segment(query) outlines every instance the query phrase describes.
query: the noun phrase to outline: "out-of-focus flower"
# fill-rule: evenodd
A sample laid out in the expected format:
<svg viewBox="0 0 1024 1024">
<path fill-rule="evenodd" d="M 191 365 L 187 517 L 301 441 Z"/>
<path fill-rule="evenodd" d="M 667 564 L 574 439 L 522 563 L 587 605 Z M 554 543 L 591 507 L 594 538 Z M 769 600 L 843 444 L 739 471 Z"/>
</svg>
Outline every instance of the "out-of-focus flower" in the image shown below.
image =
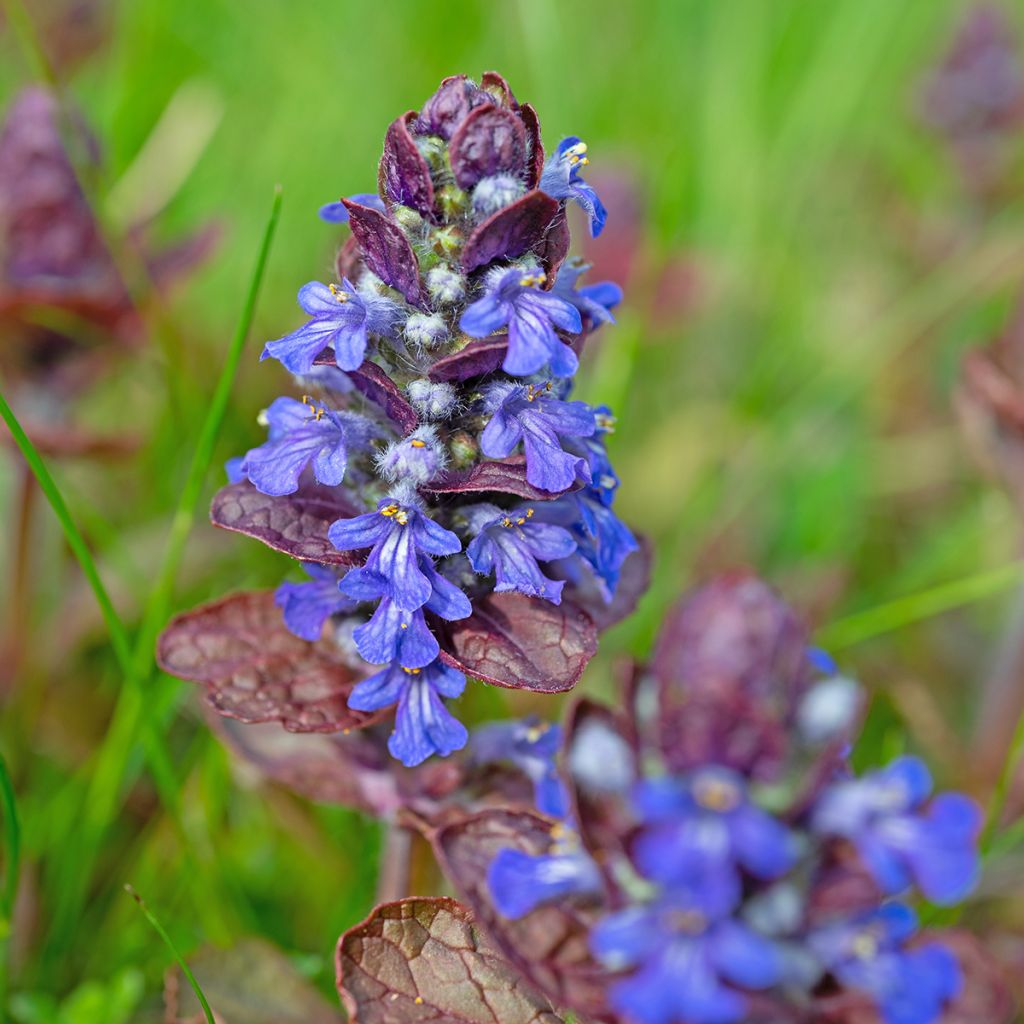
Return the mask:
<svg viewBox="0 0 1024 1024">
<path fill-rule="evenodd" d="M 555 151 L 545 163 L 539 187 L 552 197 L 560 199 L 571 199 L 578 203 L 587 214 L 591 236 L 598 237 L 605 226 L 607 213 L 595 190 L 583 180 L 580 169 L 589 163 L 588 146 L 575 135 L 562 140 Z"/>
</svg>

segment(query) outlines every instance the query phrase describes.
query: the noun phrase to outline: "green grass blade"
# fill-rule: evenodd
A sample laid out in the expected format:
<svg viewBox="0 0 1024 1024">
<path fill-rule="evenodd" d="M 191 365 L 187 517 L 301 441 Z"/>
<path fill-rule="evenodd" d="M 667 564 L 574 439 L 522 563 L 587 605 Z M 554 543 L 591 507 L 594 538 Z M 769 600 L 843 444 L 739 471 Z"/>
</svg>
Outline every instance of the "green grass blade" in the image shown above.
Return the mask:
<svg viewBox="0 0 1024 1024">
<path fill-rule="evenodd" d="M 992 850 L 1011 788 L 1024 755 L 1024 714 L 1018 720 L 1000 775 L 988 804 L 984 826 L 979 844 L 982 855 L 987 856 Z"/>
<path fill-rule="evenodd" d="M 171 525 L 166 548 L 144 615 L 135 650 L 135 671 L 142 670 L 144 664 L 151 662 L 156 638 L 168 614 L 172 589 L 190 531 L 194 523 L 196 511 L 226 411 L 245 341 L 250 330 L 270 251 L 280 214 L 282 191 L 278 185 L 274 192 L 271 211 L 265 227 L 254 270 L 238 324 L 200 432 L 196 448 Z"/>
<path fill-rule="evenodd" d="M 280 213 L 282 195 L 279 185 L 275 190 L 272 205 L 238 325 L 205 418 L 171 526 L 166 548 L 145 608 L 130 660 L 129 684 L 121 691 L 110 726 L 95 760 L 85 800 L 84 818 L 78 830 L 79 855 L 68 870 L 73 873 L 60 886 L 60 900 L 54 918 L 52 949 L 58 954 L 63 940 L 71 934 L 80 916 L 90 876 L 102 838 L 114 817 L 124 793 L 127 767 L 139 735 L 145 738 L 151 727 L 152 700 L 146 700 L 145 685 L 154 675 L 154 649 L 158 633 L 167 618 L 173 585 L 207 474 L 245 342 L 249 332 Z"/>
<path fill-rule="evenodd" d="M 158 919 L 149 909 L 143 900 L 131 885 L 126 885 L 125 889 L 139 907 L 141 911 L 165 944 L 178 964 L 194 992 L 202 1008 L 208 1024 L 216 1024 L 212 1010 L 197 980 L 186 962 L 178 951 L 170 937 Z"/>
<path fill-rule="evenodd" d="M 818 631 L 816 641 L 832 651 L 842 649 L 988 597 L 1009 589 L 1024 580 L 1024 563 L 1016 562 L 931 588 L 886 603 L 836 621 Z"/>
<path fill-rule="evenodd" d="M 6 920 L 5 924 L 9 925 L 13 915 L 20 871 L 20 825 L 17 812 L 16 799 L 12 781 L 4 758 L 0 754 L 0 802 L 3 814 L 3 828 L 4 870 L 2 891 L 0 890 L 1 908 Z"/>
<path fill-rule="evenodd" d="M 41 457 L 1 392 L 0 394 L 0 414 L 51 506 L 63 530 L 68 543 L 93 591 L 110 635 L 112 647 L 123 672 L 129 674 L 131 667 L 131 649 L 128 634 L 115 609 L 101 578 L 89 547 L 73 519 L 61 492 Z"/>
</svg>

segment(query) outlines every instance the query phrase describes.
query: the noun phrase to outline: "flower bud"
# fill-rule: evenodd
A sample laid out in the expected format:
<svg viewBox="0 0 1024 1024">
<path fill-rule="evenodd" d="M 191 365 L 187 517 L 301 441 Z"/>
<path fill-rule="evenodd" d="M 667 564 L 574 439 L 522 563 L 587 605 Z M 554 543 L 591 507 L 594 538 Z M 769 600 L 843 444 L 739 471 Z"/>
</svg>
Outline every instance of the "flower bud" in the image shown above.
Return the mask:
<svg viewBox="0 0 1024 1024">
<path fill-rule="evenodd" d="M 407 387 L 407 394 L 411 403 L 420 416 L 429 420 L 442 420 L 448 418 L 456 409 L 458 402 L 457 392 L 450 383 L 436 383 L 424 378 L 411 381 Z"/>
<path fill-rule="evenodd" d="M 410 435 L 388 446 L 377 458 L 377 468 L 379 473 L 391 482 L 403 480 L 424 483 L 438 475 L 444 468 L 447 460 L 444 448 L 437 435 L 436 427 L 422 425 Z"/>
<path fill-rule="evenodd" d="M 409 207 L 401 205 L 395 205 L 392 210 L 392 215 L 394 219 L 407 234 L 413 233 L 417 233 L 424 227 L 424 221 L 420 214 L 415 210 Z"/>
<path fill-rule="evenodd" d="M 468 194 L 456 185 L 448 184 L 439 189 L 436 194 L 437 203 L 446 219 L 452 220 L 466 213 L 469 207 L 470 200 Z"/>
<path fill-rule="evenodd" d="M 447 325 L 442 317 L 436 314 L 412 313 L 407 320 L 404 329 L 404 334 L 407 341 L 415 347 L 429 349 L 439 346 L 448 340 L 449 334 Z"/>
<path fill-rule="evenodd" d="M 862 695 L 859 685 L 853 680 L 840 676 L 835 676 L 817 683 L 801 699 L 796 715 L 797 726 L 802 737 L 811 744 L 821 744 L 842 736 L 853 725 L 860 708 Z"/>
<path fill-rule="evenodd" d="M 457 254 L 461 249 L 464 239 L 461 231 L 453 225 L 439 228 L 432 232 L 432 240 L 434 251 L 444 257 L 449 257 Z"/>
<path fill-rule="evenodd" d="M 445 265 L 441 265 L 430 270 L 426 276 L 426 283 L 428 292 L 432 300 L 437 304 L 446 305 L 454 304 L 462 300 L 465 295 L 466 285 L 464 276 Z"/>
<path fill-rule="evenodd" d="M 479 454 L 479 446 L 476 440 L 466 431 L 458 431 L 449 438 L 449 449 L 455 468 L 465 468 L 475 462 Z"/>
<path fill-rule="evenodd" d="M 497 174 L 480 180 L 473 190 L 472 201 L 474 213 L 480 217 L 486 217 L 515 202 L 525 191 L 522 182 L 510 174 Z"/>
</svg>

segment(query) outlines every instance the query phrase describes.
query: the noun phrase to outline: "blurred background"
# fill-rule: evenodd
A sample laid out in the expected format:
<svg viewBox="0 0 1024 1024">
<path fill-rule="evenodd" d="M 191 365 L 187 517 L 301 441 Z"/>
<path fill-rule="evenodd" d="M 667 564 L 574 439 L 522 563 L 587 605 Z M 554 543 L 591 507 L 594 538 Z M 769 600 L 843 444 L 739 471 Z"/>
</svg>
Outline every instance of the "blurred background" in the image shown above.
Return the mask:
<svg viewBox="0 0 1024 1024">
<path fill-rule="evenodd" d="M 654 584 L 634 617 L 608 634 L 582 685 L 592 694 L 610 694 L 618 665 L 646 651 L 666 607 L 687 586 L 726 566 L 754 566 L 807 615 L 846 671 L 865 681 L 874 698 L 859 758 L 869 764 L 908 748 L 924 753 L 941 779 L 986 795 L 998 773 L 1024 700 L 1024 571 L 1019 567 L 1024 470 L 1024 321 L 1015 313 L 1024 282 L 1024 16 L 1018 7 L 935 0 L 655 0 L 415 4 L 256 0 L 4 0 L 0 39 L 0 258 L 0 388 L 48 463 L 127 628 L 136 629 L 158 586 L 165 614 L 235 589 L 276 585 L 291 563 L 257 544 L 210 528 L 204 513 L 225 459 L 257 443 L 257 413 L 288 384 L 279 366 L 257 363 L 261 344 L 300 322 L 294 295 L 302 282 L 328 274 L 346 229 L 317 220 L 319 204 L 373 188 L 385 126 L 420 104 L 447 74 L 498 69 L 539 112 L 547 147 L 571 133 L 589 142 L 592 181 L 610 210 L 605 235 L 579 250 L 627 292 L 615 326 L 601 330 L 584 360 L 579 397 L 612 406 L 620 418 L 610 449 L 622 478 L 619 513 L 654 542 Z M 103 618 L 50 509 L 6 433 L 0 440 L 0 698 L 0 743 L 16 793 L 22 855 L 20 882 L 4 911 L 0 999 L 18 1024 L 85 1024 L 160 1019 L 159 995 L 169 955 L 122 887 L 133 884 L 184 951 L 263 935 L 316 987 L 331 991 L 333 941 L 372 906 L 379 827 L 352 811 L 312 805 L 233 762 L 203 719 L 195 691 L 146 665 L 127 690 Z M 171 523 L 244 299 L 276 182 L 284 188 L 283 212 L 251 332 L 181 563 L 167 586 L 157 578 Z M 1019 912 L 1007 887 L 1019 867 L 1010 852 L 994 863 L 974 914 L 995 936 L 1013 933 Z M 469 720 L 531 710 L 555 717 L 554 701 L 516 701 L 476 686 L 459 714 Z M 145 737 L 158 731 L 173 756 L 159 779 L 144 764 Z"/>
</svg>

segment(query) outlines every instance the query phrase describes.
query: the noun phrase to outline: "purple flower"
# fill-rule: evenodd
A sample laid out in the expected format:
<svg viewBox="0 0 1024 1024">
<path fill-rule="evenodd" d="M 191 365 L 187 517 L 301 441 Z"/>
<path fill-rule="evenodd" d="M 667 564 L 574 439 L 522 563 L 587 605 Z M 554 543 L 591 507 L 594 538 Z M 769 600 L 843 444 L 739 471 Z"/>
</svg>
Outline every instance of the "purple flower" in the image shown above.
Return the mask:
<svg viewBox="0 0 1024 1024">
<path fill-rule="evenodd" d="M 611 310 L 621 303 L 623 296 L 622 290 L 615 282 L 607 281 L 577 288 L 578 279 L 592 266 L 579 258 L 572 258 L 563 264 L 551 289 L 551 294 L 555 295 L 571 304 L 594 325 L 614 322 Z"/>
<path fill-rule="evenodd" d="M 552 293 L 540 290 L 545 275 L 537 270 L 514 268 L 500 268 L 488 274 L 485 283 L 485 294 L 465 310 L 460 320 L 461 330 L 474 337 L 483 338 L 508 325 L 508 348 L 502 365 L 505 371 L 514 376 L 530 376 L 548 366 L 555 377 L 571 377 L 578 369 L 578 359 L 572 349 L 561 340 L 555 331 L 555 326 L 575 335 L 582 330 L 582 319 L 574 305 Z"/>
<path fill-rule="evenodd" d="M 586 459 L 591 471 L 592 486 L 589 490 L 607 507 L 612 507 L 615 494 L 620 482 L 608 456 L 605 440 L 605 436 L 614 432 L 616 420 L 607 406 L 600 406 L 593 409 L 595 420 L 595 431 L 593 435 L 573 442 L 569 447 L 576 450 Z"/>
<path fill-rule="evenodd" d="M 889 904 L 853 921 L 836 922 L 818 929 L 809 935 L 808 944 L 826 969 L 845 987 L 869 995 L 878 1006 L 885 1024 L 936 1024 L 947 1003 L 959 994 L 962 978 L 958 962 L 950 951 L 938 944 L 919 945 L 908 950 L 906 943 L 917 931 L 917 920 L 912 910 L 900 904 Z"/>
<path fill-rule="evenodd" d="M 338 590 L 338 577 L 330 568 L 313 563 L 304 563 L 303 568 L 312 579 L 306 582 L 281 584 L 275 593 L 275 603 L 282 609 L 285 626 L 293 633 L 303 639 L 314 641 L 321 639 L 325 622 L 335 613 L 352 609 L 354 603 Z"/>
<path fill-rule="evenodd" d="M 558 852 L 534 856 L 515 849 L 507 848 L 499 851 L 490 864 L 487 881 L 495 907 L 504 917 L 515 920 L 528 914 L 540 905 L 574 895 L 599 892 L 601 888 L 601 875 L 595 863 L 588 855 L 576 849 L 571 852 Z"/>
<path fill-rule="evenodd" d="M 357 414 L 330 410 L 307 397 L 300 401 L 287 397 L 278 397 L 267 410 L 265 416 L 269 431 L 267 443 L 248 451 L 237 468 L 237 474 L 248 479 L 260 492 L 270 495 L 284 495 L 297 491 L 301 472 L 311 463 L 316 481 L 329 486 L 341 484 L 345 474 L 350 447 L 367 445 L 371 430 L 369 421 Z"/>
<path fill-rule="evenodd" d="M 343 591 L 360 600 L 366 599 L 366 590 L 354 591 L 357 582 L 362 587 L 375 586 L 375 597 L 386 597 L 399 608 L 413 612 L 428 602 L 435 588 L 435 580 L 423 570 L 430 560 L 419 558 L 420 554 L 447 555 L 461 551 L 461 543 L 455 534 L 436 523 L 416 506 L 390 497 L 379 502 L 377 511 L 333 523 L 328 532 L 331 543 L 340 551 L 371 548 L 362 568 L 351 570 L 342 583 Z"/>
<path fill-rule="evenodd" d="M 510 762 L 520 769 L 534 785 L 534 798 L 538 811 L 560 820 L 568 814 L 569 804 L 567 793 L 557 767 L 556 759 L 561 747 L 562 734 L 561 727 L 532 718 L 520 720 L 490 723 L 474 730 L 472 741 L 473 760 L 479 764 Z"/>
<path fill-rule="evenodd" d="M 344 594 L 356 601 L 380 601 L 370 620 L 353 631 L 353 638 L 361 656 L 373 665 L 397 662 L 409 669 L 424 667 L 439 655 L 439 643 L 426 625 L 423 608 L 448 621 L 469 617 L 472 610 L 469 599 L 456 585 L 437 572 L 429 556 L 419 554 L 417 570 L 427 582 L 429 593 L 423 605 L 415 609 L 404 608 L 392 596 L 388 580 L 376 569 L 366 567 L 351 569 L 339 585 Z"/>
<path fill-rule="evenodd" d="M 342 370 L 356 370 L 364 359 L 370 334 L 392 337 L 403 312 L 398 304 L 369 290 L 359 291 L 346 277 L 341 287 L 314 282 L 306 283 L 298 293 L 299 305 L 312 318 L 296 331 L 266 344 L 260 359 L 276 358 L 291 372 L 301 374 L 309 372 L 317 356 L 327 347 L 333 347 L 337 364 Z"/>
<path fill-rule="evenodd" d="M 614 596 L 623 563 L 639 546 L 629 527 L 609 509 L 601 489 L 594 487 L 585 487 L 579 494 L 567 495 L 562 499 L 573 512 L 573 536 L 577 542 L 577 555 L 590 566 L 609 602 Z"/>
<path fill-rule="evenodd" d="M 607 217 L 606 211 L 595 191 L 580 177 L 580 169 L 588 164 L 587 147 L 578 137 L 571 136 L 562 140 L 553 154 L 545 161 L 539 188 L 553 198 L 562 200 L 573 199 L 583 208 L 588 217 L 591 236 L 596 238 L 604 228 Z"/>
<path fill-rule="evenodd" d="M 349 211 L 341 200 L 320 206 L 318 214 L 322 220 L 331 223 L 347 223 L 349 219 Z M 384 202 L 377 193 L 360 193 L 345 197 L 349 200 L 385 213 L 386 209 Z"/>
<path fill-rule="evenodd" d="M 538 563 L 567 557 L 575 551 L 576 544 L 569 532 L 563 527 L 536 519 L 534 509 L 523 506 L 506 513 L 492 505 L 481 505 L 474 510 L 472 518 L 477 534 L 467 547 L 467 555 L 474 570 L 484 575 L 494 573 L 496 579 L 495 592 L 514 591 L 560 604 L 564 581 L 555 581 L 544 575 Z"/>
<path fill-rule="evenodd" d="M 562 437 L 586 437 L 595 432 L 594 412 L 584 403 L 576 401 L 567 402 L 551 396 L 551 385 L 542 386 L 496 383 L 487 390 L 484 404 L 491 417 L 480 438 L 483 453 L 492 458 L 502 458 L 511 454 L 521 442 L 525 453 L 527 480 L 536 487 L 553 492 L 565 491 L 578 479 L 589 481 L 590 471 L 585 459 L 565 451 L 561 443 Z"/>
<path fill-rule="evenodd" d="M 929 900 L 946 906 L 960 901 L 976 883 L 980 868 L 977 841 L 982 817 L 974 801 L 955 793 L 941 794 L 925 806 L 933 784 L 926 765 L 915 757 L 904 756 L 884 768 L 860 778 L 837 782 L 822 792 L 812 815 L 812 828 L 820 835 L 840 836 L 853 843 L 878 885 L 888 894 L 902 893 L 915 883 Z"/>
<path fill-rule="evenodd" d="M 375 463 L 379 475 L 394 483 L 403 480 L 411 480 L 418 484 L 430 481 L 444 469 L 447 462 L 447 454 L 435 428 L 429 425 L 419 427 L 409 435 L 391 444 L 377 455 Z"/>
<path fill-rule="evenodd" d="M 418 765 L 432 755 L 447 756 L 465 745 L 468 735 L 464 726 L 449 713 L 441 698 L 454 698 L 462 695 L 466 680 L 463 674 L 439 661 L 433 661 L 420 668 L 407 668 L 396 662 L 358 684 L 353 690 L 348 703 L 353 709 L 367 711 L 379 710 L 398 703 L 395 728 L 388 743 L 391 754 L 408 767 Z"/>
<path fill-rule="evenodd" d="M 611 1005 L 629 1020 L 647 1024 L 728 1024 L 745 1019 L 746 1000 L 732 985 L 755 990 L 767 989 L 781 980 L 784 957 L 776 945 L 730 915 L 740 894 L 737 888 L 711 877 L 694 889 L 665 892 L 649 905 L 630 908 L 604 918 L 591 933 L 591 947 L 596 957 L 612 970 L 633 969 L 631 974 L 611 986 Z"/>
<path fill-rule="evenodd" d="M 732 770 L 711 766 L 702 768 L 683 779 L 644 780 L 634 792 L 634 805 L 645 825 L 633 846 L 633 856 L 639 870 L 647 877 L 665 885 L 689 884 L 707 870 L 745 871 L 759 880 L 776 880 L 794 865 L 797 853 L 794 835 L 770 814 L 755 805 L 748 797 L 743 779 Z"/>
</svg>

